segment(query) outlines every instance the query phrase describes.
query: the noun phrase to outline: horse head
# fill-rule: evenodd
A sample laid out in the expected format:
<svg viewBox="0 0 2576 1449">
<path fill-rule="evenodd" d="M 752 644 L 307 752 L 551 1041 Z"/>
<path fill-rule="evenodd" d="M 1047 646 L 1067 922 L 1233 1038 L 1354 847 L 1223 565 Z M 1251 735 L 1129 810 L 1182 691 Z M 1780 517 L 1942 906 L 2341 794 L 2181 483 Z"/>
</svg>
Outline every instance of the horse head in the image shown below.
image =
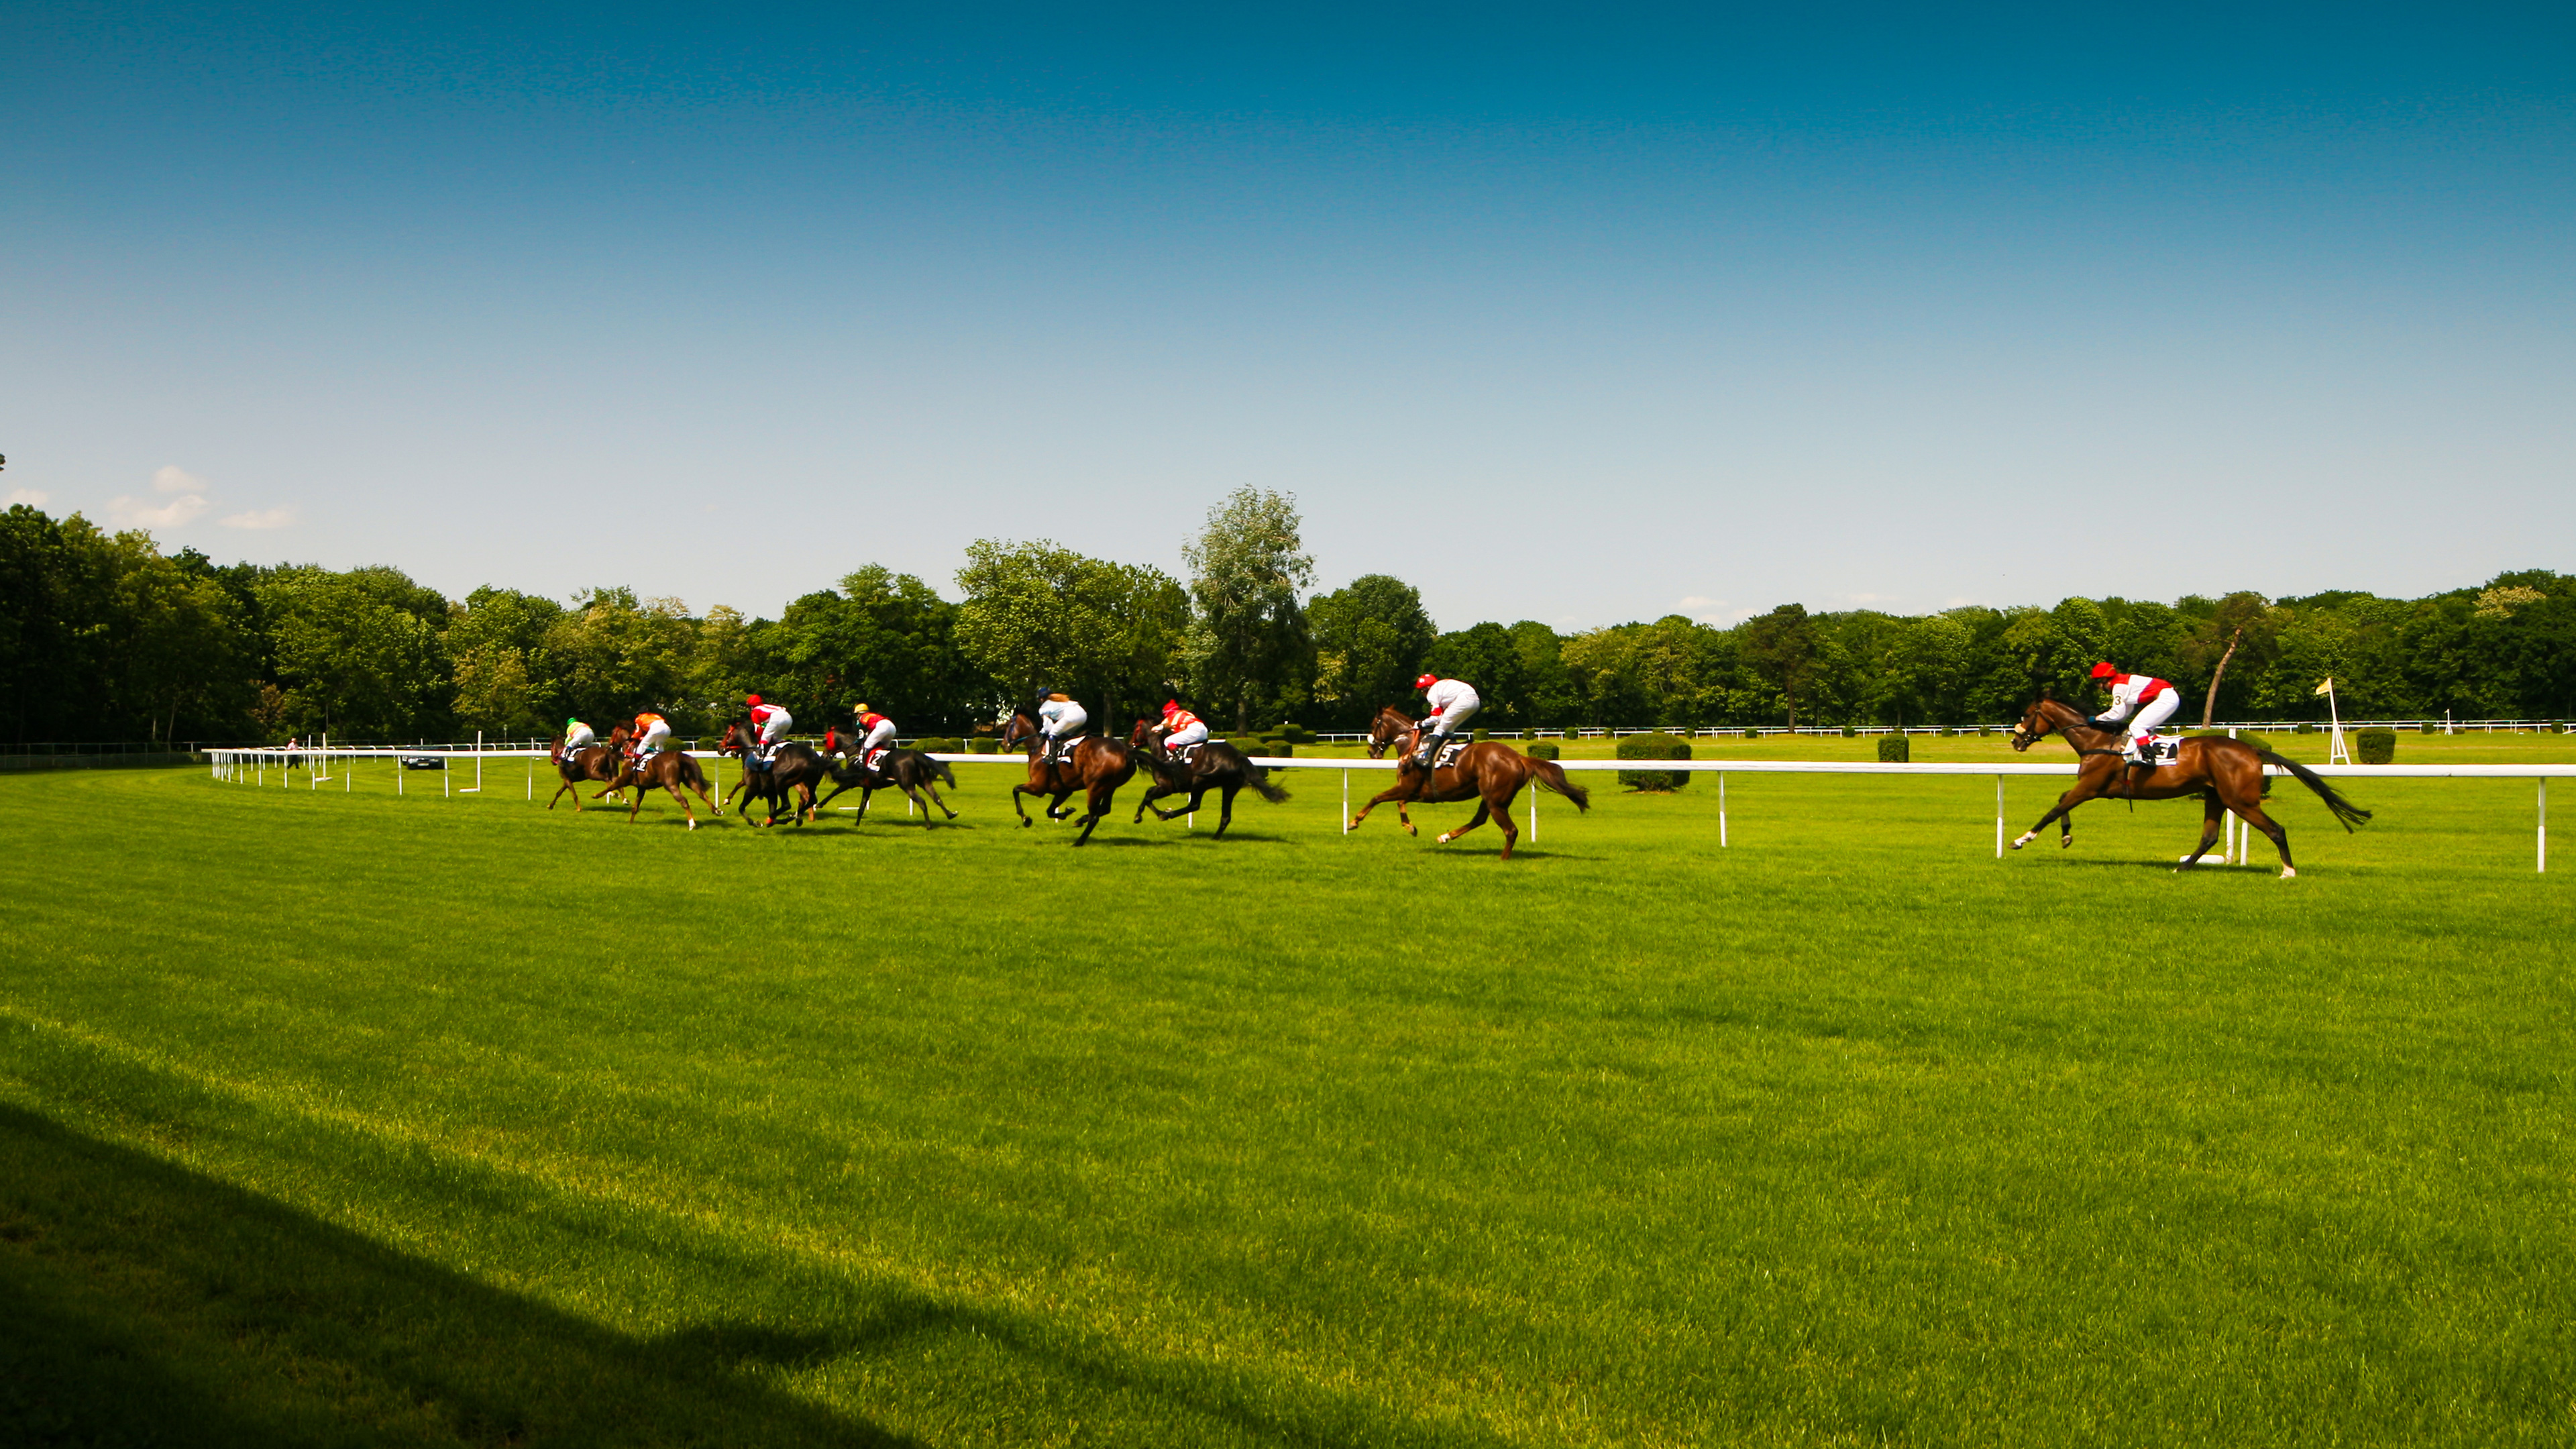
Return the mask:
<svg viewBox="0 0 2576 1449">
<path fill-rule="evenodd" d="M 1128 739 L 1129 746 L 1136 748 L 1146 748 L 1149 732 L 1153 726 L 1153 722 L 1143 717 L 1135 720 Z"/>
<path fill-rule="evenodd" d="M 1024 706 L 1014 710 L 999 736 L 999 748 L 1011 749 L 1023 742 L 1033 739 L 1038 733 L 1038 725 L 1034 717 Z"/>
<path fill-rule="evenodd" d="M 2083 722 L 2083 715 L 2052 698 L 2045 692 L 2028 706 L 2021 722 L 2010 738 L 2012 746 L 2018 753 L 2025 750 L 2052 731 L 2062 732 Z"/>
<path fill-rule="evenodd" d="M 738 754 L 746 747 L 747 733 L 740 722 L 727 722 L 718 747 L 718 754 Z"/>
<path fill-rule="evenodd" d="M 1416 728 L 1416 722 L 1389 706 L 1381 709 L 1371 723 L 1368 741 L 1368 758 L 1381 759 L 1397 740 Z"/>
</svg>

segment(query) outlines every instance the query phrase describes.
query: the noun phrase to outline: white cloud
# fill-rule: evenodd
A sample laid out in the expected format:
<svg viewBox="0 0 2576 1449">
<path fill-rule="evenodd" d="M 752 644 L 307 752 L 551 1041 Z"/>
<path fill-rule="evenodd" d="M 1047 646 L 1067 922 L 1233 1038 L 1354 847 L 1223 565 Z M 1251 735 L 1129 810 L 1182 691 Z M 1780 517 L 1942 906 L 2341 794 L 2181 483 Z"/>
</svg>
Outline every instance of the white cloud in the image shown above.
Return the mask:
<svg viewBox="0 0 2576 1449">
<path fill-rule="evenodd" d="M 222 526 L 230 528 L 261 530 L 288 527 L 296 521 L 296 511 L 289 506 L 262 510 L 256 510 L 226 516 L 218 520 Z"/>
<path fill-rule="evenodd" d="M 111 501 L 108 511 L 111 524 L 118 528 L 175 528 L 194 520 L 210 506 L 203 496 L 191 495 L 174 499 L 166 505 L 155 507 L 129 496 L 121 496 Z"/>
<path fill-rule="evenodd" d="M 1721 606 L 1726 601 L 1700 596 L 1688 596 L 1678 600 L 1678 607 L 1686 609 L 1700 610 Z"/>
<path fill-rule="evenodd" d="M 152 483 L 154 491 L 167 494 L 203 493 L 208 490 L 205 480 L 188 473 L 174 465 L 165 465 L 154 472 Z"/>
<path fill-rule="evenodd" d="M 10 491 L 4 500 L 0 500 L 0 507 L 5 507 L 22 505 L 41 508 L 50 500 L 50 494 L 42 490 L 20 488 Z"/>
</svg>

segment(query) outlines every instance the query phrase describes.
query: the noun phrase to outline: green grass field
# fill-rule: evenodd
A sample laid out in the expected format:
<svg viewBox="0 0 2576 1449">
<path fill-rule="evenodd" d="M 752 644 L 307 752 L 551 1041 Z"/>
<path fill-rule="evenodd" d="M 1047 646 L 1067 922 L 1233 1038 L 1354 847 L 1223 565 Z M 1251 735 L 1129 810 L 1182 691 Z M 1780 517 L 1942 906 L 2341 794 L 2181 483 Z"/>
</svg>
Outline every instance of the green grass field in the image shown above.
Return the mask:
<svg viewBox="0 0 2576 1449">
<path fill-rule="evenodd" d="M 2348 837 L 2290 781 L 2274 796 L 2302 868 L 2166 869 L 2197 833 L 2195 805 L 2085 806 L 2074 845 L 1993 859 L 1992 778 L 1737 777 L 1729 785 L 1732 848 L 1716 848 L 1715 793 L 1623 794 L 1601 775 L 1591 815 L 1548 797 L 1538 844 L 1505 866 L 1490 830 L 1435 849 L 1464 806 L 1339 834 L 1333 772 L 1292 771 L 1288 806 L 1243 802 L 1232 838 L 1117 817 L 1078 853 L 1064 827 L 1017 828 L 996 766 L 962 767 L 956 827 L 876 817 L 773 832 L 528 806 L 516 763 L 464 798 L 376 765 L 319 791 L 224 785 L 187 770 L 0 779 L 0 1444 L 2567 1444 L 2576 1437 L 2576 1005 L 2567 940 L 2576 869 L 2534 874 L 2530 781 L 2353 781 L 2377 821 Z M 2405 738 L 2399 759 L 2576 760 L 2560 737 Z M 1871 741 L 1767 741 L 1723 753 L 1869 758 Z M 2014 759 L 1999 739 L 1917 740 L 1915 759 Z M 2015 833 L 2059 787 L 2011 782 Z"/>
</svg>

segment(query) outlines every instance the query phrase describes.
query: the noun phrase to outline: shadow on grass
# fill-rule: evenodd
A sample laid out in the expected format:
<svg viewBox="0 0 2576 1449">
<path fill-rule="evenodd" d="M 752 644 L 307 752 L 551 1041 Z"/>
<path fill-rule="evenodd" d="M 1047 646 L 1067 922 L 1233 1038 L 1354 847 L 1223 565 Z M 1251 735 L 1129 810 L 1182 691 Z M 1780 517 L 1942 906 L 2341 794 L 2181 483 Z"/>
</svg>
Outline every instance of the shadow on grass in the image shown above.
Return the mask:
<svg viewBox="0 0 2576 1449">
<path fill-rule="evenodd" d="M 1494 1443 L 1474 1428 L 1391 1419 L 1384 1408 L 1245 1369 L 1127 1354 L 1049 1321 L 785 1265 L 735 1264 L 745 1294 L 798 1323 L 727 1317 L 652 1338 L 623 1333 L 397 1250 L 250 1192 L 125 1147 L 91 1139 L 22 1109 L 0 1106 L 0 1443 L 36 1445 L 649 1444 L 894 1446 L 921 1442 L 784 1392 L 762 1377 L 861 1357 L 875 1377 L 924 1400 L 979 1401 L 998 1419 L 1126 1424 L 1140 1441 L 1339 1445 Z"/>
</svg>

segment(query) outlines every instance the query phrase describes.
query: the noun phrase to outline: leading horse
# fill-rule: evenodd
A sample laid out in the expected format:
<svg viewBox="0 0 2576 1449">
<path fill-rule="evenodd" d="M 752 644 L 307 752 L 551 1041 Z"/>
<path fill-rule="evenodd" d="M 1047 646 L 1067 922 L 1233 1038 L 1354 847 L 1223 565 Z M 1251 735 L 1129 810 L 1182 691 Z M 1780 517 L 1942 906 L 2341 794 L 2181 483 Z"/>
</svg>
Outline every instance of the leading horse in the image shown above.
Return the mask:
<svg viewBox="0 0 2576 1449">
<path fill-rule="evenodd" d="M 2262 810 L 2266 765 L 2279 767 L 2317 794 L 2348 832 L 2371 818 L 2306 766 L 2237 739 L 2198 735 L 2181 740 L 2174 764 L 2154 766 L 2131 765 L 2121 755 L 2122 730 L 2099 728 L 2074 707 L 2044 696 L 2030 705 L 2010 741 L 2018 753 L 2053 731 L 2065 739 L 2080 757 L 2077 781 L 2036 824 L 2011 843 L 2020 851 L 2052 820 L 2061 824 L 2061 848 L 2072 846 L 2070 811 L 2090 799 L 2162 800 L 2196 796 L 2204 802 L 2204 825 L 2198 847 L 2176 869 L 2192 868 L 2217 840 L 2224 815 L 2231 810 L 2275 843 L 2284 880 L 2296 876 L 2285 829 Z"/>
<path fill-rule="evenodd" d="M 1372 756 L 1382 754 L 1386 747 L 1400 743 L 1403 751 L 1396 785 L 1366 802 L 1349 824 L 1355 830 L 1379 803 L 1398 802 L 1400 823 L 1410 834 L 1419 835 L 1405 808 L 1411 803 L 1442 803 L 1476 799 L 1479 807 L 1466 825 L 1437 837 L 1436 843 L 1445 844 L 1492 819 L 1504 836 L 1500 859 L 1509 861 L 1519 834 L 1511 819 L 1511 805 L 1522 787 L 1533 782 L 1572 801 L 1580 811 L 1589 811 L 1588 790 L 1571 782 L 1557 762 L 1527 756 L 1509 746 L 1491 741 L 1466 744 L 1449 764 L 1426 769 L 1411 758 L 1420 745 L 1419 725 L 1410 725 L 1401 736 L 1379 743 L 1372 728 Z M 1379 721 L 1401 716 L 1390 708 L 1381 711 Z"/>
<path fill-rule="evenodd" d="M 1072 813 L 1063 809 L 1065 800 L 1077 789 L 1086 793 L 1086 812 L 1076 846 L 1084 845 L 1099 821 L 1107 815 L 1116 790 L 1132 777 L 1138 765 L 1134 753 L 1124 743 L 1098 736 L 1084 736 L 1075 743 L 1064 761 L 1051 760 L 1039 722 L 1027 708 L 1017 708 L 1001 734 L 1001 746 L 1007 749 L 1025 740 L 1029 745 L 1029 778 L 1012 789 L 1012 801 L 1024 827 L 1032 825 L 1020 798 L 1024 795 L 1051 798 L 1046 813 L 1051 820 L 1065 820 Z"/>
<path fill-rule="evenodd" d="M 1197 745 L 1187 760 L 1168 759 L 1161 745 L 1167 729 L 1149 720 L 1138 719 L 1128 740 L 1154 782 L 1140 801 L 1133 823 L 1139 822 L 1149 807 L 1163 822 L 1197 811 L 1204 795 L 1213 789 L 1221 794 L 1220 819 L 1214 836 L 1221 837 L 1231 819 L 1231 810 L 1237 793 L 1249 787 L 1270 803 L 1285 803 L 1290 797 L 1287 791 L 1269 782 L 1267 768 L 1255 764 L 1235 746 L 1214 738 Z M 1190 797 L 1183 807 L 1167 810 L 1151 805 L 1156 798 L 1184 793 Z"/>
</svg>

